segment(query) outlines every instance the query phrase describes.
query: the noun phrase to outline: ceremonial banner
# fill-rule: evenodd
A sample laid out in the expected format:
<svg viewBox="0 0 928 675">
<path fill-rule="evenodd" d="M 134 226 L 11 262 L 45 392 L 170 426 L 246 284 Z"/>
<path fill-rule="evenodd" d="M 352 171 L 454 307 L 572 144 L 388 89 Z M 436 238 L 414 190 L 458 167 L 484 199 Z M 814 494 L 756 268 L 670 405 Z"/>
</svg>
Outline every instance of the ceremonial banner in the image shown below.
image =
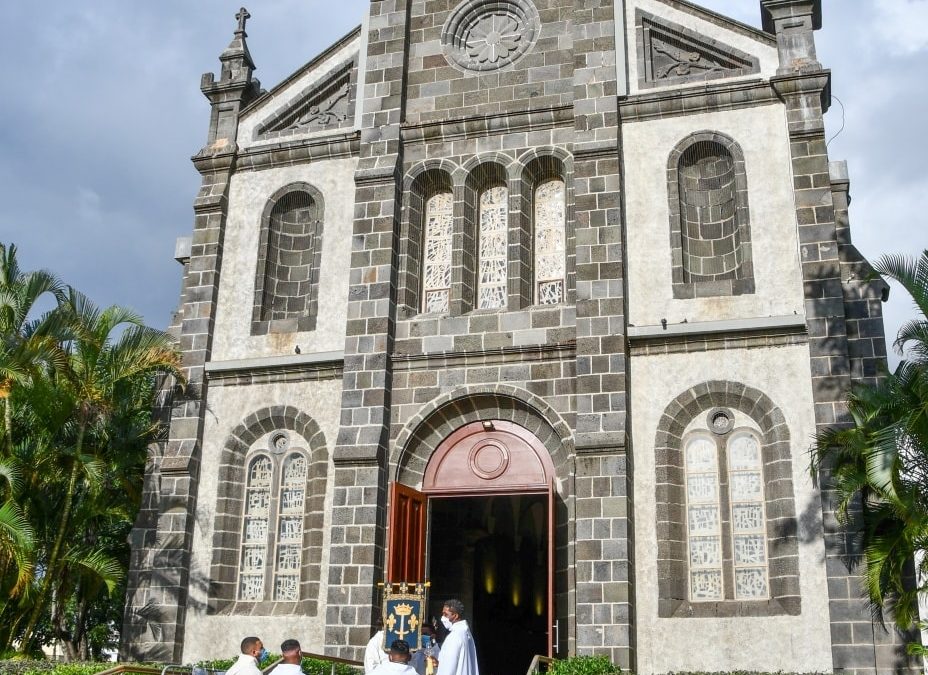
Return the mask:
<svg viewBox="0 0 928 675">
<path fill-rule="evenodd" d="M 427 619 L 423 615 L 426 610 L 425 584 L 385 584 L 384 589 L 383 615 L 384 631 L 384 649 L 388 650 L 395 640 L 405 640 L 413 651 L 421 648 L 421 624 Z"/>
</svg>

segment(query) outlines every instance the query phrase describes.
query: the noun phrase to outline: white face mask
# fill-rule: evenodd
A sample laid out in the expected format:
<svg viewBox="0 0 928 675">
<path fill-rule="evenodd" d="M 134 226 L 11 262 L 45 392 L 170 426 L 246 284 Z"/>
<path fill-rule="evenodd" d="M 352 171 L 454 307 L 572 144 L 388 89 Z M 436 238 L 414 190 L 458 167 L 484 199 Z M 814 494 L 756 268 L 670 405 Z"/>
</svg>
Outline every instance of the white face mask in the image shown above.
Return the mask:
<svg viewBox="0 0 928 675">
<path fill-rule="evenodd" d="M 444 616 L 442 616 L 440 620 L 442 624 L 446 629 L 450 631 L 452 629 L 452 625 L 453 625 L 451 621 L 448 617 Z"/>
</svg>

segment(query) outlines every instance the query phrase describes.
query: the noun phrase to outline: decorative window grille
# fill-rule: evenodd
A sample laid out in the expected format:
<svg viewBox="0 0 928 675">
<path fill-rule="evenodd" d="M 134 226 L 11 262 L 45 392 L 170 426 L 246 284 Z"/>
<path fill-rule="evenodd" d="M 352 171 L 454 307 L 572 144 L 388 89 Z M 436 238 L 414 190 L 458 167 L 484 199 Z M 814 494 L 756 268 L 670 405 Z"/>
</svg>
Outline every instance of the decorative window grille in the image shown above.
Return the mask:
<svg viewBox="0 0 928 675">
<path fill-rule="evenodd" d="M 731 502 L 731 521 L 735 599 L 762 599 L 768 597 L 765 501 L 761 449 L 757 438 L 751 433 L 738 433 L 727 443 Z"/>
<path fill-rule="evenodd" d="M 723 599 L 721 516 L 719 486 L 718 453 L 715 443 L 707 437 L 698 436 L 688 441 L 685 449 L 687 512 L 687 524 L 690 566 L 690 596 L 695 601 L 709 601 Z"/>
<path fill-rule="evenodd" d="M 534 250 L 534 272 L 537 304 L 556 304 L 564 302 L 566 280 L 565 185 L 561 179 L 552 179 L 539 184 L 534 193 L 534 229 L 535 233 Z"/>
<path fill-rule="evenodd" d="M 726 599 L 726 578 L 732 580 L 728 588 L 733 590 L 735 600 L 763 600 L 769 597 L 763 462 L 760 442 L 752 431 L 742 430 L 728 435 L 712 435 L 699 431 L 685 440 L 684 449 L 686 492 L 686 514 L 690 600 L 694 602 L 709 602 L 732 599 L 730 590 Z M 730 561 L 723 560 L 723 542 L 727 537 L 731 543 L 732 557 Z M 727 501 L 728 509 L 722 510 Z M 724 456 L 728 461 L 719 461 Z"/>
<path fill-rule="evenodd" d="M 299 601 L 299 587 L 303 550 L 304 511 L 308 473 L 307 459 L 303 454 L 294 452 L 284 456 L 257 455 L 249 464 L 244 509 L 238 596 L 240 601 L 259 601 L 268 599 L 269 591 L 274 601 Z M 270 563 L 268 551 L 273 551 L 273 582 L 268 589 Z"/>
<path fill-rule="evenodd" d="M 449 311 L 451 278 L 452 254 L 453 197 L 450 191 L 437 193 L 427 200 L 425 211 L 426 218 L 425 233 L 425 253 L 423 293 L 423 311 L 440 313 Z"/>
<path fill-rule="evenodd" d="M 265 573 L 268 545 L 268 527 L 270 511 L 270 493 L 272 478 L 272 464 L 270 458 L 258 455 L 249 465 L 245 504 L 242 551 L 240 567 L 240 581 L 239 596 L 241 600 L 258 600 L 263 598 Z"/>
<path fill-rule="evenodd" d="M 293 601 L 298 599 L 298 585 L 302 556 L 302 544 L 303 518 L 307 469 L 306 457 L 299 454 L 291 454 L 284 463 L 280 491 L 280 506 L 274 593 L 274 600 Z"/>
<path fill-rule="evenodd" d="M 507 303 L 507 259 L 508 237 L 508 189 L 502 185 L 484 190 L 480 195 L 479 206 L 478 282 L 477 286 L 478 298 L 477 309 L 505 308 Z"/>
</svg>

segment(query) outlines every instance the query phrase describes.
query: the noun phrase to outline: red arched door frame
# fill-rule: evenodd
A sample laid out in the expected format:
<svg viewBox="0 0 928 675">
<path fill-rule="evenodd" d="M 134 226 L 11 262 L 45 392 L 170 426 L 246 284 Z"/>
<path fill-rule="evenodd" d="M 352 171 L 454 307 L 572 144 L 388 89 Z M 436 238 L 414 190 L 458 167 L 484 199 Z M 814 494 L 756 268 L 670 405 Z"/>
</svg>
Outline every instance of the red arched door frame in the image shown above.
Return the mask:
<svg viewBox="0 0 928 675">
<path fill-rule="evenodd" d="M 548 610 L 548 656 L 553 656 L 554 610 L 554 543 L 555 539 L 554 502 L 554 469 L 549 452 L 534 434 L 517 424 L 503 420 L 485 420 L 463 425 L 443 440 L 432 454 L 425 471 L 421 492 L 396 482 L 392 483 L 390 491 L 389 542 L 387 574 L 387 582 L 424 582 L 428 516 L 427 502 L 430 497 L 468 497 L 513 494 L 547 494 L 548 556 L 547 606 Z"/>
</svg>

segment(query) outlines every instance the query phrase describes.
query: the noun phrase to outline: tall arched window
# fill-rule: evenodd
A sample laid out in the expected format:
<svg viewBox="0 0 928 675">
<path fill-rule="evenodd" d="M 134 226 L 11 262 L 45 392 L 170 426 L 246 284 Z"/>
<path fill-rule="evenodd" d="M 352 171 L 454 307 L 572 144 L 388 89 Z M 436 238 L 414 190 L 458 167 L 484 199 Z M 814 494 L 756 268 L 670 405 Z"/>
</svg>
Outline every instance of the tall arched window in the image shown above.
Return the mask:
<svg viewBox="0 0 928 675">
<path fill-rule="evenodd" d="M 508 239 L 508 189 L 502 185 L 486 188 L 480 193 L 479 210 L 477 309 L 505 308 L 507 304 L 507 261 Z"/>
<path fill-rule="evenodd" d="M 684 391 L 666 407 L 657 428 L 654 451 L 656 475 L 656 553 L 660 617 L 689 617 L 797 615 L 801 612 L 796 506 L 793 492 L 789 426 L 780 410 L 762 392 L 737 382 L 707 381 Z"/>
<path fill-rule="evenodd" d="M 674 297 L 683 298 L 751 293 L 754 289 L 746 173 L 740 147 L 731 139 L 719 133 L 702 132 L 689 137 L 679 144 L 669 158 L 668 179 L 670 202 Z"/>
<path fill-rule="evenodd" d="M 273 472 L 271 459 L 263 455 L 259 455 L 250 461 L 248 471 L 248 480 L 245 499 L 240 570 L 239 599 L 244 600 L 259 600 L 264 598 L 268 542 L 271 494 Z"/>
<path fill-rule="evenodd" d="M 266 333 L 272 328 L 276 332 L 314 329 L 316 320 L 319 272 L 321 261 L 321 197 L 313 187 L 303 183 L 288 186 L 277 193 L 268 203 L 263 218 L 258 258 L 254 314 L 252 332 L 256 334 Z"/>
<path fill-rule="evenodd" d="M 766 519 L 764 513 L 764 481 L 759 439 L 754 431 L 743 429 L 728 435 L 715 435 L 701 431 L 691 434 L 684 442 L 687 508 L 687 536 L 689 555 L 689 594 L 692 602 L 768 599 L 768 574 L 766 552 Z M 730 542 L 731 558 L 727 561 L 723 555 L 723 539 Z M 726 592 L 726 578 L 730 579 L 731 592 Z"/>
<path fill-rule="evenodd" d="M 449 311 L 452 270 L 453 195 L 451 191 L 443 191 L 435 194 L 426 201 L 425 210 L 423 284 L 422 312 L 445 312 Z"/>
<path fill-rule="evenodd" d="M 276 432 L 270 439 L 271 455 L 260 453 L 249 461 L 242 530 L 238 594 L 239 601 L 295 601 L 300 599 L 299 591 L 303 552 L 303 539 L 308 471 L 308 459 L 302 451 L 289 451 L 289 436 L 283 432 Z M 274 551 L 273 565 L 269 564 L 268 551 Z"/>
<path fill-rule="evenodd" d="M 534 193 L 533 223 L 534 227 L 534 262 L 535 296 L 536 304 L 557 304 L 566 300 L 566 193 L 564 180 L 557 178 L 542 182 L 536 186 Z"/>
</svg>

